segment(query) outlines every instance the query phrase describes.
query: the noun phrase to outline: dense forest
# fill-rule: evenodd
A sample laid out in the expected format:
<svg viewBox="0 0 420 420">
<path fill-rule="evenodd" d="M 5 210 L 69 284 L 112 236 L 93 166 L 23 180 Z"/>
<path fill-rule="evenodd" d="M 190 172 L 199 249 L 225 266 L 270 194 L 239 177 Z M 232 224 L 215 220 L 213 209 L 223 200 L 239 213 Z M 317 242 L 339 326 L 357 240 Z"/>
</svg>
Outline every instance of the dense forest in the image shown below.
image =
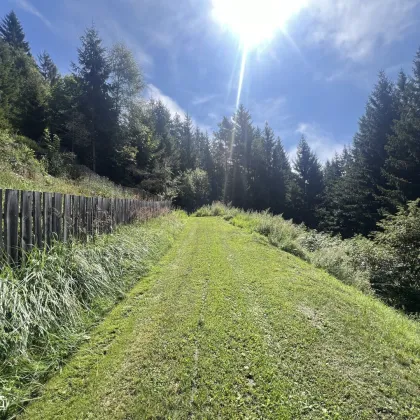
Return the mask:
<svg viewBox="0 0 420 420">
<path fill-rule="evenodd" d="M 140 188 L 154 194 L 174 198 L 177 204 L 191 211 L 205 203 L 219 200 L 246 209 L 262 210 L 267 209 L 310 227 L 348 237 L 358 234 L 368 235 L 386 214 L 395 213 L 399 205 L 420 197 L 420 50 L 414 61 L 413 76 L 408 76 L 402 70 L 395 85 L 382 71 L 369 98 L 353 143 L 323 166 L 303 136 L 300 142 L 295 160 L 290 160 L 281 141 L 267 123 L 264 127 L 256 127 L 248 110 L 241 105 L 232 116 L 224 117 L 214 133 L 205 133 L 195 126 L 190 115 L 172 115 L 161 101 L 142 99 L 142 93 L 146 87 L 142 72 L 131 51 L 122 42 L 106 48 L 95 27 L 88 28 L 81 38 L 76 62 L 71 64 L 72 73 L 61 75 L 49 54 L 44 51 L 35 58 L 16 14 L 12 10 L 0 23 L 0 130 L 6 131 L 31 148 L 44 163 L 49 173 L 56 176 L 71 176 L 71 165 L 76 162 L 122 185 Z"/>
</svg>

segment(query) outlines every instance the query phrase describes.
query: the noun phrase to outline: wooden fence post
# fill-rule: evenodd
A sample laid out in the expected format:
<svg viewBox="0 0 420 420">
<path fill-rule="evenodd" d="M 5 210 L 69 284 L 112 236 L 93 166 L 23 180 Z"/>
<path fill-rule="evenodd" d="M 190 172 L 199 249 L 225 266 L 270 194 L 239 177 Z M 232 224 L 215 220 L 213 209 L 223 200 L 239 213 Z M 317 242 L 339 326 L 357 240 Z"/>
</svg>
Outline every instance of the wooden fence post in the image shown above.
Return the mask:
<svg viewBox="0 0 420 420">
<path fill-rule="evenodd" d="M 33 199 L 34 203 L 33 208 L 34 235 L 34 245 L 38 247 L 38 248 L 42 248 L 43 244 L 42 231 L 42 214 L 41 193 L 39 192 L 33 192 Z"/>
<path fill-rule="evenodd" d="M 72 212 L 73 220 L 73 235 L 77 240 L 79 237 L 80 232 L 79 221 L 79 196 L 73 196 L 73 208 Z"/>
<path fill-rule="evenodd" d="M 21 198 L 20 221 L 20 228 L 21 230 L 20 234 L 21 238 L 21 245 L 22 261 L 24 262 L 26 258 L 26 253 L 31 249 L 33 245 L 32 232 L 32 200 L 33 194 L 28 191 L 21 191 Z"/>
<path fill-rule="evenodd" d="M 0 190 L 0 257 L 6 258 L 11 264 L 19 262 L 20 258 L 25 261 L 26 253 L 36 246 L 40 248 L 50 246 L 53 238 L 67 243 L 71 236 L 78 239 L 85 239 L 94 234 L 114 232 L 118 225 L 131 223 L 136 220 L 136 216 L 144 213 L 147 218 L 155 216 L 164 208 L 172 206 L 169 201 L 158 201 L 152 198 L 147 198 L 147 201 L 129 198 L 112 198 L 75 196 L 58 193 L 43 193 L 30 191 L 4 190 Z"/>
<path fill-rule="evenodd" d="M 3 231 L 3 192 L 1 188 L 0 191 L 0 258 L 5 257 L 4 252 Z"/>
<path fill-rule="evenodd" d="M 64 197 L 63 218 L 63 241 L 64 243 L 68 242 L 69 238 L 69 233 L 71 225 L 71 196 L 66 194 Z"/>
<path fill-rule="evenodd" d="M 17 263 L 18 259 L 18 241 L 19 209 L 19 204 L 18 191 L 12 190 L 6 190 L 5 199 L 5 237 L 6 241 L 5 245 L 6 251 L 7 256 L 10 263 Z"/>
</svg>

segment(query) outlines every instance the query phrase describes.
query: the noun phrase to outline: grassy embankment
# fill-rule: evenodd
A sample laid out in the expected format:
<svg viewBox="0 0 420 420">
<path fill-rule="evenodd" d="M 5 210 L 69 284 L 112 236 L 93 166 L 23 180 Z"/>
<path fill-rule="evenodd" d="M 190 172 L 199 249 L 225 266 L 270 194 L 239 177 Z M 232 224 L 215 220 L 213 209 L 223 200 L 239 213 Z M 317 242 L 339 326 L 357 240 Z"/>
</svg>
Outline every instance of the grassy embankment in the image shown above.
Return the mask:
<svg viewBox="0 0 420 420">
<path fill-rule="evenodd" d="M 105 419 L 180 418 L 266 418 L 281 419 L 314 418 L 400 419 L 420 417 L 420 331 L 418 324 L 377 300 L 341 282 L 297 257 L 276 249 L 261 235 L 236 228 L 219 218 L 190 218 L 175 245 L 146 279 L 136 285 L 129 294 L 92 333 L 90 338 L 62 371 L 49 381 L 40 400 L 30 405 L 22 419 L 71 419 L 92 418 Z"/>
<path fill-rule="evenodd" d="M 54 177 L 48 174 L 42 162 L 36 158 L 34 150 L 26 145 L 25 141 L 29 140 L 19 136 L 12 135 L 5 131 L 0 131 L 0 189 L 9 189 L 31 190 L 47 192 L 58 192 L 66 194 L 109 197 L 117 197 L 121 198 L 134 196 L 135 192 L 123 188 L 117 185 L 105 178 L 98 175 L 84 167 L 73 165 L 69 165 L 68 172 L 73 173 L 73 178 L 68 175 L 61 177 Z"/>
<path fill-rule="evenodd" d="M 367 294 L 375 294 L 387 303 L 417 318 L 420 312 L 420 286 L 419 279 L 420 265 L 418 255 L 420 244 L 420 199 L 400 209 L 397 214 L 389 216 L 378 225 L 378 231 L 371 234 L 370 238 L 359 236 L 349 239 L 343 240 L 338 236 L 332 236 L 326 233 L 318 232 L 266 212 L 258 212 L 246 211 L 226 206 L 221 203 L 215 203 L 210 206 L 204 206 L 195 213 L 196 216 L 218 216 L 235 226 L 264 235 L 271 244 L 284 251 L 299 257 L 317 267 L 323 269 L 346 284 L 353 285 Z"/>
<path fill-rule="evenodd" d="M 184 224 L 184 217 L 182 213 L 165 214 L 156 219 L 119 227 L 115 233 L 98 237 L 86 244 L 76 243 L 65 245 L 57 243 L 47 252 L 35 249 L 28 255 L 24 267 L 0 267 L 0 394 L 7 398 L 9 406 L 6 417 L 10 416 L 26 403 L 37 397 L 39 389 L 47 377 L 61 368 L 66 358 L 88 339 L 91 327 L 99 322 L 104 316 L 150 269 L 171 246 Z"/>
</svg>

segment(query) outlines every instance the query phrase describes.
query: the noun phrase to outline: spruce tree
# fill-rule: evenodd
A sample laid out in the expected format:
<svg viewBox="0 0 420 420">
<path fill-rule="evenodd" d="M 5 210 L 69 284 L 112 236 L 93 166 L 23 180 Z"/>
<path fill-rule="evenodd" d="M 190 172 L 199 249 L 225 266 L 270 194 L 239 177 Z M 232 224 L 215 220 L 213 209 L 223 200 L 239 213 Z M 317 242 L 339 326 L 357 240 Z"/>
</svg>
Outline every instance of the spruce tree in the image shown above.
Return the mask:
<svg viewBox="0 0 420 420">
<path fill-rule="evenodd" d="M 73 69 L 74 75 L 81 85 L 80 110 L 84 116 L 89 134 L 87 141 L 90 151 L 90 161 L 93 171 L 97 171 L 97 166 L 101 173 L 108 174 L 110 169 L 109 164 L 113 150 L 112 143 L 112 133 L 115 121 L 115 116 L 112 112 L 112 105 L 109 93 L 109 86 L 108 81 L 110 74 L 110 68 L 106 54 L 106 50 L 103 46 L 97 31 L 93 26 L 85 31 L 85 33 L 81 38 L 82 45 L 78 49 L 78 64 L 73 64 Z"/>
<path fill-rule="evenodd" d="M 218 130 L 215 131 L 211 149 L 212 153 L 212 158 L 214 166 L 214 175 L 215 179 L 213 189 L 214 187 L 213 195 L 216 199 L 221 200 L 226 202 L 226 191 L 227 175 L 229 172 L 230 156 L 232 151 L 233 139 L 233 124 L 231 120 L 224 116 L 222 120 L 218 125 Z"/>
<path fill-rule="evenodd" d="M 59 77 L 58 69 L 51 58 L 49 54 L 45 51 L 38 55 L 38 64 L 39 70 L 42 76 L 47 83 L 52 86 L 56 83 Z"/>
<path fill-rule="evenodd" d="M 293 205 L 293 219 L 298 223 L 303 222 L 308 226 L 312 228 L 316 227 L 318 221 L 316 215 L 317 210 L 322 201 L 323 187 L 323 176 L 321 166 L 316 156 L 311 150 L 309 145 L 304 137 L 302 137 L 298 146 L 296 157 L 293 163 L 294 175 L 296 187 L 294 193 L 292 205 Z"/>
<path fill-rule="evenodd" d="M 269 194 L 270 202 L 269 206 L 274 213 L 279 214 L 284 214 L 285 217 L 291 217 L 290 208 L 290 191 L 291 187 L 292 173 L 289 161 L 281 140 L 279 137 L 273 147 L 272 156 L 272 160 L 270 168 L 269 179 L 268 183 L 269 187 Z"/>
<path fill-rule="evenodd" d="M 251 159 L 250 168 L 248 172 L 249 193 L 248 202 L 251 208 L 255 210 L 265 210 L 269 208 L 269 186 L 269 179 L 271 159 L 271 152 L 268 157 L 266 145 L 267 139 L 264 134 L 271 138 L 274 135 L 267 125 L 264 133 L 258 128 L 256 129 L 253 136 Z"/>
<path fill-rule="evenodd" d="M 3 18 L 0 24 L 0 34 L 1 38 L 13 48 L 22 50 L 29 55 L 30 51 L 29 43 L 25 39 L 25 35 L 21 24 L 14 11 L 13 10 Z"/>
<path fill-rule="evenodd" d="M 359 121 L 359 129 L 354 139 L 352 151 L 352 161 L 348 168 L 345 179 L 343 179 L 342 190 L 339 205 L 345 218 L 341 221 L 347 235 L 360 233 L 366 235 L 374 229 L 381 217 L 383 206 L 383 189 L 386 185 L 386 180 L 383 171 L 388 154 L 386 148 L 388 137 L 392 130 L 393 122 L 397 115 L 393 85 L 382 71 L 381 71 L 378 82 L 368 100 L 365 113 Z"/>
<path fill-rule="evenodd" d="M 240 105 L 233 119 L 234 128 L 233 126 L 232 138 L 230 165 L 227 175 L 226 190 L 226 197 L 235 206 L 245 208 L 250 205 L 248 197 L 249 179 L 249 173 L 251 161 L 251 154 L 254 131 L 250 114 L 243 105 Z"/>
<path fill-rule="evenodd" d="M 413 65 L 413 75 L 412 80 L 408 80 L 401 74 L 398 82 L 400 118 L 395 122 L 392 133 L 389 137 L 386 147 L 388 155 L 385 167 L 385 174 L 388 181 L 388 187 L 387 196 L 394 210 L 400 204 L 405 203 L 410 200 L 414 200 L 420 197 L 420 122 L 420 48 L 415 58 Z"/>
<path fill-rule="evenodd" d="M 351 159 L 349 149 L 345 148 L 341 154 L 336 153 L 332 159 L 327 161 L 323 169 L 324 179 L 324 190 L 323 201 L 318 211 L 319 223 L 319 229 L 334 233 L 341 233 L 347 236 L 351 235 L 353 233 L 346 231 L 345 220 L 343 220 L 343 210 L 340 204 L 341 203 L 344 190 L 344 184 L 343 180 L 346 175 Z"/>
<path fill-rule="evenodd" d="M 195 169 L 195 153 L 193 141 L 194 130 L 193 123 L 191 117 L 187 114 L 183 122 L 182 127 L 181 150 L 181 171 L 185 171 L 191 169 Z"/>
</svg>

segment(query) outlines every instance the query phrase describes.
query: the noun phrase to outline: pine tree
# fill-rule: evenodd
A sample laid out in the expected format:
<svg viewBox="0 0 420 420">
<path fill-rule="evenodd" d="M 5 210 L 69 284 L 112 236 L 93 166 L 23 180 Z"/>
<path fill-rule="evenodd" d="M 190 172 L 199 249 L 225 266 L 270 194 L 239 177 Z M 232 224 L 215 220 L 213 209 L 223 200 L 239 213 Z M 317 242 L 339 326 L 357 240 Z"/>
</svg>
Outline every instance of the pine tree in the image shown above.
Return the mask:
<svg viewBox="0 0 420 420">
<path fill-rule="evenodd" d="M 14 61 L 12 56 L 11 47 L 0 38 L 0 94 L 0 128 L 10 128 L 11 123 L 15 109 L 13 106 L 13 101 L 16 96 L 16 92 L 18 91 L 19 81 L 16 77 Z"/>
<path fill-rule="evenodd" d="M 38 55 L 38 64 L 39 70 L 42 76 L 47 83 L 52 86 L 56 83 L 59 77 L 58 69 L 51 58 L 49 54 L 45 51 Z"/>
<path fill-rule="evenodd" d="M 269 179 L 268 183 L 269 187 L 269 194 L 270 202 L 269 206 L 275 214 L 284 214 L 285 217 L 292 217 L 290 213 L 290 191 L 291 187 L 292 173 L 289 161 L 280 138 L 278 138 L 274 145 L 272 153 L 272 161 L 270 169 Z"/>
<path fill-rule="evenodd" d="M 321 166 L 316 156 L 311 150 L 305 138 L 306 137 L 302 137 L 298 146 L 296 157 L 293 164 L 296 187 L 292 203 L 294 212 L 293 219 L 298 223 L 303 222 L 308 226 L 312 228 L 316 227 L 318 221 L 316 215 L 317 210 L 322 201 L 323 187 L 323 176 Z"/>
<path fill-rule="evenodd" d="M 217 199 L 227 202 L 226 197 L 226 189 L 227 175 L 229 170 L 230 160 L 233 142 L 233 124 L 231 120 L 224 116 L 222 120 L 218 125 L 218 130 L 214 132 L 214 137 L 211 150 L 214 168 L 213 196 L 215 200 Z"/>
<path fill-rule="evenodd" d="M 392 134 L 389 137 L 386 149 L 388 156 L 385 167 L 385 175 L 388 181 L 388 187 L 387 196 L 394 210 L 400 204 L 405 203 L 410 200 L 414 200 L 420 197 L 420 122 L 420 50 L 419 48 L 413 64 L 413 75 L 412 79 L 407 81 L 405 75 L 401 74 L 398 82 L 399 102 L 398 101 L 400 117 L 395 123 Z"/>
<path fill-rule="evenodd" d="M 271 141 L 271 137 L 274 136 L 271 129 L 267 125 L 264 133 L 258 128 L 254 131 L 251 154 L 251 163 L 248 172 L 249 195 L 248 200 L 249 205 L 252 209 L 261 211 L 269 208 L 270 197 L 269 194 L 269 181 L 271 157 L 271 151 L 269 156 L 267 156 L 267 150 L 266 146 L 267 136 Z"/>
<path fill-rule="evenodd" d="M 230 166 L 227 173 L 226 189 L 225 193 L 228 201 L 231 201 L 234 206 L 244 208 L 249 207 L 250 205 L 248 194 L 249 182 L 249 176 L 251 161 L 251 154 L 254 131 L 250 114 L 242 105 L 240 105 L 233 119 L 234 125 L 232 135 L 232 141 L 230 157 Z"/>
<path fill-rule="evenodd" d="M 172 152 L 171 156 L 173 161 L 173 165 L 174 175 L 178 175 L 180 172 L 181 161 L 182 139 L 182 130 L 183 132 L 182 121 L 180 115 L 176 113 L 171 122 L 171 129 L 170 127 L 171 132 Z"/>
<path fill-rule="evenodd" d="M 374 230 L 381 217 L 381 210 L 384 206 L 383 201 L 383 189 L 386 185 L 386 180 L 383 171 L 387 157 L 386 145 L 388 137 L 392 129 L 393 122 L 397 115 L 393 83 L 381 71 L 378 82 L 368 100 L 365 113 L 359 121 L 359 129 L 354 139 L 352 151 L 352 161 L 347 170 L 346 178 L 343 180 L 341 197 L 339 205 L 345 218 L 341 223 L 348 233 L 355 234 L 359 233 L 367 235 L 370 231 Z"/>
<path fill-rule="evenodd" d="M 194 129 L 191 117 L 187 114 L 183 122 L 182 126 L 181 149 L 181 163 L 180 167 L 183 172 L 190 169 L 195 169 L 195 158 L 196 160 L 193 140 L 194 141 L 193 137 Z"/>
<path fill-rule="evenodd" d="M 80 110 L 84 116 L 87 123 L 87 128 L 89 132 L 88 143 L 90 150 L 90 160 L 93 171 L 97 171 L 97 165 L 99 162 L 99 172 L 106 174 L 109 173 L 109 159 L 113 152 L 112 139 L 112 133 L 115 122 L 115 115 L 111 110 L 112 105 L 110 100 L 108 79 L 110 75 L 110 69 L 106 54 L 106 49 L 102 46 L 102 42 L 96 29 L 92 27 L 85 31 L 85 33 L 81 38 L 82 45 L 78 49 L 78 64 L 73 66 L 74 75 L 80 84 L 81 88 L 80 105 Z"/>
<path fill-rule="evenodd" d="M 351 159 L 351 155 L 346 147 L 341 154 L 336 153 L 332 159 L 327 161 L 323 169 L 324 179 L 324 190 L 323 201 L 318 212 L 318 216 L 320 221 L 319 228 L 332 233 L 341 233 L 345 236 L 351 236 L 353 232 L 347 232 L 347 226 L 343 217 L 343 210 L 340 205 L 344 191 L 344 184 L 343 180 L 346 175 Z"/>
<path fill-rule="evenodd" d="M 29 55 L 30 51 L 29 43 L 25 39 L 25 35 L 21 24 L 14 11 L 12 11 L 2 19 L 0 26 L 0 35 L 3 40 L 10 45 L 15 49 L 20 49 Z"/>
</svg>

